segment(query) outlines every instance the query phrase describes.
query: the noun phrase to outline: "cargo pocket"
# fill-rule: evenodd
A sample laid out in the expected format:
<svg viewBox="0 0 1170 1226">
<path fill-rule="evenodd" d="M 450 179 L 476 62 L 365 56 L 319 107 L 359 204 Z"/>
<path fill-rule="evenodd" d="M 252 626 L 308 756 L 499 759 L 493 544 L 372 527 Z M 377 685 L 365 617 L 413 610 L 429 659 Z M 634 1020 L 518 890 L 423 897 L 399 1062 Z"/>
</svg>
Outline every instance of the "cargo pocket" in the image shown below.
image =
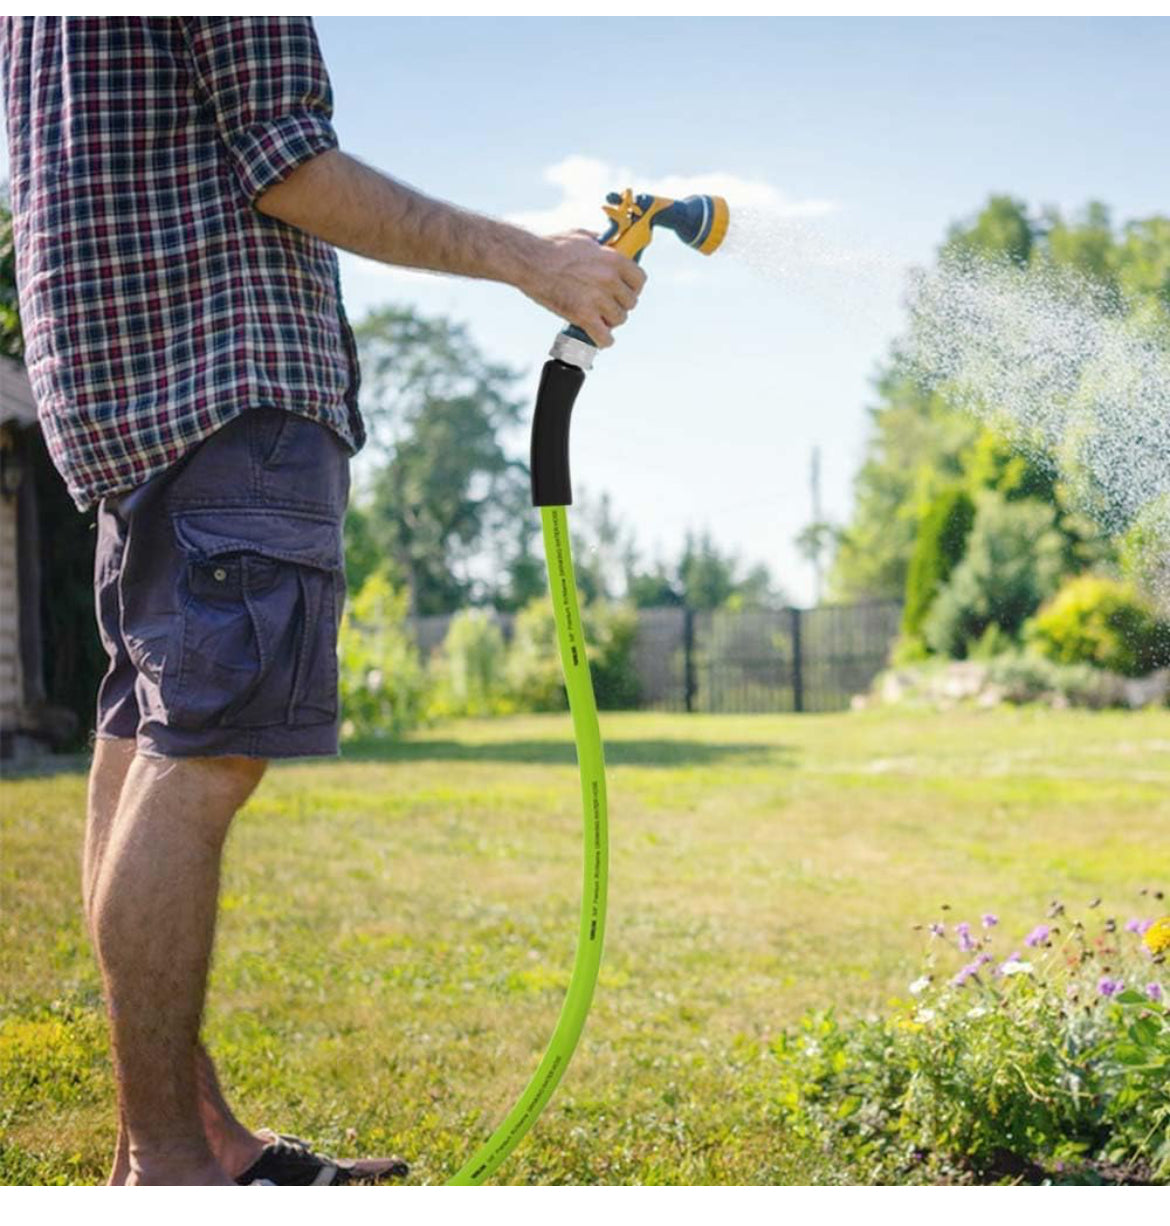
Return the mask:
<svg viewBox="0 0 1170 1226">
<path fill-rule="evenodd" d="M 164 697 L 169 725 L 194 730 L 218 727 L 258 728 L 279 725 L 298 727 L 331 722 L 337 718 L 338 663 L 336 650 L 342 568 L 341 530 L 336 521 L 296 512 L 261 509 L 213 509 L 178 512 L 173 517 L 176 538 L 185 556 L 178 676 Z"/>
</svg>

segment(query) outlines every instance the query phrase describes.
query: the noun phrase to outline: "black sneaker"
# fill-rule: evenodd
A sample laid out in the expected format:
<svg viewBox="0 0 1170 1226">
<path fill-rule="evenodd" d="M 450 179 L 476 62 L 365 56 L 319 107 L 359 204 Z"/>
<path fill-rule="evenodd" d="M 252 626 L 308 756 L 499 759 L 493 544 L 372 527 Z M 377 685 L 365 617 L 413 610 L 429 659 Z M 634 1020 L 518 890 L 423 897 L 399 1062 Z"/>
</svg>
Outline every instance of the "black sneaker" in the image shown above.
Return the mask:
<svg viewBox="0 0 1170 1226">
<path fill-rule="evenodd" d="M 315 1153 L 306 1142 L 293 1136 L 262 1130 L 257 1134 L 267 1140 L 260 1157 L 234 1181 L 239 1185 L 310 1186 L 325 1186 L 345 1184 L 367 1184 L 402 1178 L 409 1174 L 409 1166 L 400 1159 L 341 1160 Z"/>
</svg>

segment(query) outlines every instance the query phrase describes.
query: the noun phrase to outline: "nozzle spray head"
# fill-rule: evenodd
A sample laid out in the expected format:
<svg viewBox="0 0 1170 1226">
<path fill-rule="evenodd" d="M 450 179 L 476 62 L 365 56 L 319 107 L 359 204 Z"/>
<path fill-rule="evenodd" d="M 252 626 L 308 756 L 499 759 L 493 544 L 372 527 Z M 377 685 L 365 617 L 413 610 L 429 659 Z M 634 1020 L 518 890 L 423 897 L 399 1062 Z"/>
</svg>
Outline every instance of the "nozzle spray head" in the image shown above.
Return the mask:
<svg viewBox="0 0 1170 1226">
<path fill-rule="evenodd" d="M 651 240 L 653 228 L 662 227 L 671 230 L 685 243 L 704 254 L 711 254 L 720 246 L 727 233 L 729 218 L 728 203 L 721 197 L 709 195 L 695 195 L 679 201 L 647 194 L 636 196 L 628 189 L 622 193 L 609 193 L 604 211 L 610 219 L 610 227 L 600 241 L 637 260 Z"/>
<path fill-rule="evenodd" d="M 695 195 L 679 201 L 647 194 L 634 196 L 630 188 L 621 193 L 609 193 L 604 209 L 611 223 L 599 242 L 638 262 L 651 241 L 654 228 L 661 227 L 673 231 L 684 243 L 704 254 L 711 254 L 721 245 L 728 231 L 729 211 L 725 198 L 711 195 Z M 591 369 L 595 348 L 593 340 L 577 325 L 570 324 L 558 336 L 551 351 L 552 357 L 584 371 Z"/>
</svg>

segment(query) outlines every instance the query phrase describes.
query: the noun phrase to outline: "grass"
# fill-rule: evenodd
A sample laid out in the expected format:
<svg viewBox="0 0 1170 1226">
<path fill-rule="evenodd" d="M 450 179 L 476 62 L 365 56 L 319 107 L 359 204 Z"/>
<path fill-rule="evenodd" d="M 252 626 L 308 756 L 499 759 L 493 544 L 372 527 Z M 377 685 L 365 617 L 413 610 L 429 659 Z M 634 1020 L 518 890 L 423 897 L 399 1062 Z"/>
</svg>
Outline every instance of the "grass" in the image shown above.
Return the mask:
<svg viewBox="0 0 1170 1226">
<path fill-rule="evenodd" d="M 1138 891 L 1170 881 L 1170 714 L 1005 711 L 764 717 L 605 714 L 612 847 L 608 947 L 593 1011 L 579 1053 L 544 1116 L 499 1174 L 507 1182 L 807 1183 L 849 1180 L 829 1155 L 810 1152 L 778 1131 L 770 1065 L 759 1044 L 810 1008 L 831 1005 L 848 1015 L 881 1010 L 915 976 L 923 941 L 916 922 L 997 910 L 1007 930 L 1028 931 L 1054 896 L 1080 902 L 1100 895 L 1120 918 L 1139 909 Z M 567 715 L 453 723 L 390 747 L 354 746 L 343 759 L 274 767 L 236 824 L 228 850 L 205 1034 L 243 1119 L 294 1132 L 335 1151 L 403 1152 L 420 1182 L 441 1182 L 497 1122 L 523 1086 L 555 1022 L 572 957 L 580 874 L 579 794 Z M 0 1180 L 6 1183 L 100 1182 L 113 1138 L 113 1089 L 97 973 L 79 921 L 78 870 L 84 799 L 83 761 L 41 775 L 7 779 L 0 789 Z"/>
</svg>

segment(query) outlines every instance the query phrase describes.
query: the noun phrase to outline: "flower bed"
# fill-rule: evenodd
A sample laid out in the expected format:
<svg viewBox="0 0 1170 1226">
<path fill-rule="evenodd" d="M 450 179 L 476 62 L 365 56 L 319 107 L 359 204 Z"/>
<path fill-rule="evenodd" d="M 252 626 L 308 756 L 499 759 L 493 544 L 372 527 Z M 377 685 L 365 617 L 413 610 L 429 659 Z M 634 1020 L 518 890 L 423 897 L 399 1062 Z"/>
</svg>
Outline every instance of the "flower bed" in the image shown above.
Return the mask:
<svg viewBox="0 0 1170 1226">
<path fill-rule="evenodd" d="M 775 1106 L 781 1128 L 833 1155 L 863 1182 L 1103 1182 L 1160 1183 L 1170 1181 L 1170 1016 L 1167 1004 L 1166 958 L 1170 948 L 1170 917 L 1136 917 L 1120 923 L 1091 903 L 1083 918 L 1073 918 L 1055 901 L 1044 920 L 1019 940 L 1003 942 L 998 917 L 988 912 L 979 921 L 940 919 L 922 927 L 927 942 L 922 971 L 890 1017 L 846 1023 L 830 1012 L 806 1016 L 797 1031 L 785 1033 L 770 1046 L 779 1070 Z M 1145 902 L 1161 910 L 1163 896 L 1147 892 Z"/>
</svg>

